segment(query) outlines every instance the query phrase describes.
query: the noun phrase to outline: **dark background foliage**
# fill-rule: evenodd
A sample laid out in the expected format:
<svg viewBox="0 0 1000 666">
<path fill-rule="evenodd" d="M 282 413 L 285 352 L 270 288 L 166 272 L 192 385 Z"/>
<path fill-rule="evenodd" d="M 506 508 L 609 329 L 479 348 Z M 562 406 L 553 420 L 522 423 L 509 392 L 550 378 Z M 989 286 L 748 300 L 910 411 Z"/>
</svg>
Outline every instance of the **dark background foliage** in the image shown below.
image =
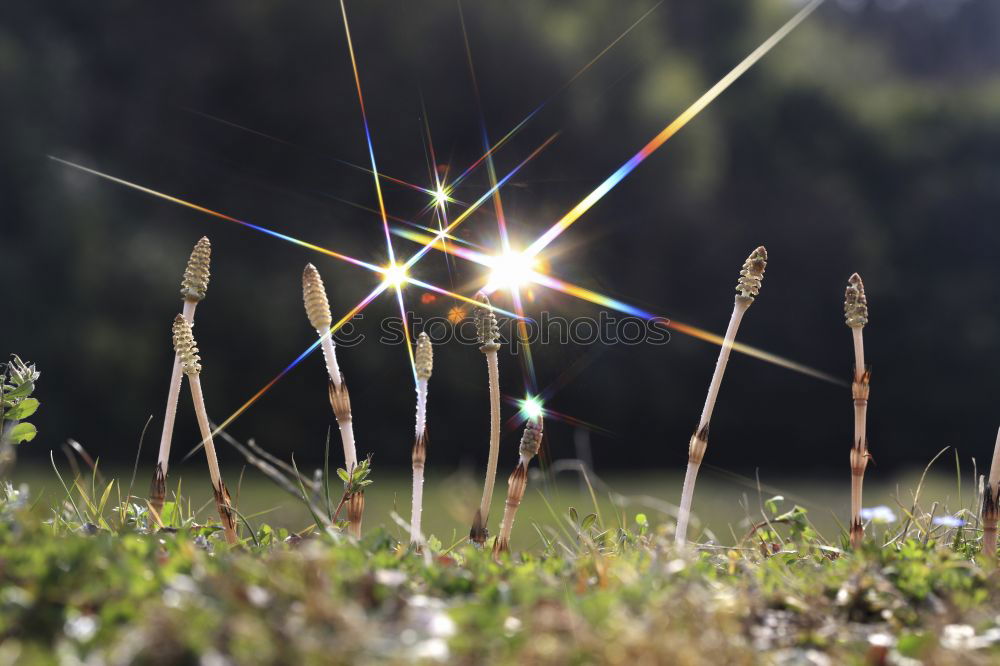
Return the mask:
<svg viewBox="0 0 1000 666">
<path fill-rule="evenodd" d="M 0 275 L 4 289 L 0 347 L 39 364 L 40 438 L 20 451 L 24 460 L 41 459 L 68 436 L 109 460 L 130 460 L 143 422 L 155 415 L 144 458 L 154 457 L 171 357 L 168 326 L 179 306 L 178 279 L 191 246 L 204 233 L 213 239 L 213 282 L 196 324 L 209 411 L 221 421 L 279 372 L 314 339 L 302 310 L 299 275 L 307 260 L 319 265 L 337 313 L 345 311 L 376 285 L 375 275 L 274 238 L 74 171 L 47 159 L 52 154 L 378 264 L 387 260 L 379 218 L 342 201 L 375 207 L 372 177 L 342 163 L 368 160 L 339 7 L 334 1 L 283 2 L 145 3 L 118 2 L 5 2 L 0 10 Z M 841 311 L 845 280 L 856 269 L 865 277 L 873 316 L 865 339 L 874 366 L 870 446 L 881 468 L 923 463 L 946 444 L 984 461 L 998 422 L 1000 138 L 1000 4 L 989 0 L 832 0 L 592 209 L 550 249 L 554 274 L 678 320 L 722 332 L 739 264 L 756 244 L 765 243 L 772 256 L 763 292 L 744 322 L 741 341 L 848 379 L 852 351 Z M 799 4 L 775 0 L 666 1 L 598 63 L 552 100 L 495 156 L 503 175 L 556 129 L 560 138 L 502 191 L 513 237 L 526 242 L 547 228 L 791 15 Z M 460 172 L 482 152 L 477 107 L 455 2 L 350 2 L 348 7 L 380 170 L 411 182 L 429 183 L 422 132 L 426 112 L 438 158 Z M 547 406 L 601 427 L 591 435 L 596 467 L 680 467 L 718 349 L 676 332 L 668 346 L 547 346 L 534 349 L 538 383 L 555 388 Z M 467 2 L 463 6 L 488 131 L 493 140 L 505 134 L 646 10 L 651 1 Z M 846 471 L 852 424 L 849 390 L 739 354 L 733 358 L 714 421 L 708 462 L 738 470 Z M 378 465 L 408 465 L 412 433 L 412 381 L 402 348 L 369 343 L 340 353 L 351 387 L 360 451 L 374 451 Z M 430 403 L 431 466 L 484 460 L 487 436 L 485 366 L 475 347 L 439 347 Z M 332 420 L 318 353 L 296 367 L 230 428 L 276 452 L 316 459 Z M 450 276 L 441 255 L 433 252 L 413 273 L 471 295 L 482 269 L 459 261 Z M 595 317 L 599 308 L 540 288 L 528 311 Z M 487 205 L 461 228 L 462 237 L 496 247 L 496 219 Z M 428 197 L 385 183 L 386 203 L 391 214 L 412 218 Z M 552 457 L 574 456 L 574 426 L 550 419 L 547 443 Z M 174 441 L 181 452 L 199 439 L 185 395 Z M 518 362 L 505 353 L 500 361 L 507 395 L 524 395 Z M 385 296 L 368 308 L 360 330 L 371 334 L 396 306 Z M 452 303 L 441 298 L 427 304 L 412 286 L 406 300 L 419 316 L 442 315 Z M 455 194 L 474 201 L 489 185 L 479 168 Z M 397 252 L 407 257 L 417 246 L 397 238 Z M 512 457 L 518 434 L 511 430 L 504 443 Z"/>
</svg>

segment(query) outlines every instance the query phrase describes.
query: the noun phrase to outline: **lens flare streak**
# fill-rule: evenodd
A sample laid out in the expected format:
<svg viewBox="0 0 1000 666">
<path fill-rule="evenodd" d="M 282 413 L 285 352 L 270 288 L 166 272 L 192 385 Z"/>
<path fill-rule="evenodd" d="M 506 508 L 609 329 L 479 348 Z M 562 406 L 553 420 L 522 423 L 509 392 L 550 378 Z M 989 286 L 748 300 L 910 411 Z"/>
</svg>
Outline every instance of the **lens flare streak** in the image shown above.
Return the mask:
<svg viewBox="0 0 1000 666">
<path fill-rule="evenodd" d="M 532 282 L 595 304 L 650 321 L 655 321 L 672 330 L 718 345 L 722 345 L 723 337 L 700 328 L 668 319 L 622 301 L 538 271 L 530 271 L 530 278 Z M 828 374 L 810 367 L 736 341 L 732 348 L 736 351 L 763 360 L 800 373 L 838 385 L 847 385 L 842 381 Z M 494 258 L 488 255 L 453 245 L 448 247 L 447 251 L 463 259 L 488 267 L 492 265 Z M 397 235 L 419 243 L 423 243 L 425 248 L 443 249 L 432 237 L 406 229 L 399 229 L 394 231 Z"/>
<path fill-rule="evenodd" d="M 328 249 L 252 223 L 244 221 L 199 205 L 105 173 L 50 155 L 48 159 L 115 183 L 191 209 L 220 219 L 238 224 L 326 255 L 370 270 L 374 272 L 382 272 L 381 268 L 375 265 Z"/>
<path fill-rule="evenodd" d="M 444 295 L 477 307 L 482 306 L 480 302 L 475 299 L 451 292 L 435 285 L 413 278 L 408 278 L 408 283 L 439 294 Z M 493 304 L 489 308 L 494 312 L 515 319 L 519 319 L 516 313 L 500 308 Z M 532 321 L 529 317 L 526 321 Z"/>
<path fill-rule="evenodd" d="M 453 181 L 453 186 L 465 180 L 467 176 L 521 130 L 529 121 L 581 76 L 594 65 L 615 46 L 647 18 L 651 14 L 662 5 L 663 0 L 661 0 L 643 14 L 565 82 L 530 112 L 497 142 L 483 155 L 474 162 Z"/>
<path fill-rule="evenodd" d="M 503 256 L 510 256 L 510 246 L 506 220 L 500 191 L 497 185 L 496 172 L 489 141 L 485 118 L 469 40 L 463 13 L 459 2 L 459 12 L 468 65 L 476 101 L 480 124 L 481 138 L 486 157 L 487 174 L 493 192 L 494 208 Z M 514 309 L 517 314 L 516 331 L 523 353 L 520 357 L 526 392 L 531 392 L 535 389 L 536 377 L 520 293 L 519 284 L 508 284 Z"/>
<path fill-rule="evenodd" d="M 223 220 L 238 224 L 326 255 L 367 269 L 385 277 L 390 269 L 369 263 L 290 236 L 213 210 L 109 174 L 50 155 L 49 159 L 59 163 L 129 188 Z M 405 274 L 404 282 L 474 305 L 479 303 L 473 299 L 417 279 Z M 448 236 L 447 229 L 443 235 L 439 233 L 434 236 L 421 235 L 421 238 L 440 240 Z M 517 316 L 507 311 L 495 308 L 493 309 L 508 316 Z M 403 230 L 397 230 L 393 232 L 404 237 Z M 382 290 L 394 284 L 391 279 Z M 487 193 L 482 200 L 489 198 Z"/>
<path fill-rule="evenodd" d="M 639 165 L 696 116 L 812 13 L 825 0 L 812 0 L 772 35 L 686 109 L 638 152 L 620 167 L 528 247 L 528 253 L 536 255 L 540 252 L 583 215 Z"/>
<path fill-rule="evenodd" d="M 536 281 L 540 284 L 587 301 L 647 320 L 657 322 L 670 329 L 717 345 L 722 345 L 724 337 L 700 328 L 662 317 L 610 297 L 547 275 L 536 273 Z M 847 386 L 843 381 L 826 373 L 739 342 L 734 342 L 733 350 L 776 365 L 841 386 Z"/>
<path fill-rule="evenodd" d="M 340 0 L 340 4 L 349 54 L 355 81 L 372 171 L 374 178 L 376 193 L 383 224 L 389 261 L 393 264 L 395 260 L 389 227 L 374 150 L 365 107 L 359 73 L 353 46 L 344 0 Z"/>
</svg>

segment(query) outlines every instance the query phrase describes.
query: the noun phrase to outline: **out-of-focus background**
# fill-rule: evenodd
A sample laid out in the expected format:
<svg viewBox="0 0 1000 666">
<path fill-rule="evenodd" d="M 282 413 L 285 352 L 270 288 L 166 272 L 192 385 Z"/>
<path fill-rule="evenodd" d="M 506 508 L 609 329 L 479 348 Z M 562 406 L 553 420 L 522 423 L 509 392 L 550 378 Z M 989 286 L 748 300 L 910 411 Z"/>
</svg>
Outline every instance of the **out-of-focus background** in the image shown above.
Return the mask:
<svg viewBox="0 0 1000 666">
<path fill-rule="evenodd" d="M 155 455 L 171 362 L 169 323 L 179 308 L 178 282 L 191 246 L 203 234 L 213 242 L 212 283 L 196 317 L 206 399 L 213 418 L 223 420 L 293 361 L 315 338 L 301 308 L 300 273 L 306 261 L 317 264 L 338 317 L 378 284 L 376 274 L 279 239 L 103 180 L 48 159 L 55 156 L 375 264 L 388 261 L 372 177 L 361 169 L 369 159 L 339 4 L 335 2 L 232 2 L 201 4 L 51 2 L 5 3 L 0 10 L 0 282 L 4 286 L 0 347 L 39 365 L 39 439 L 19 449 L 21 464 L 41 463 L 70 436 L 107 463 L 131 464 L 143 424 L 153 415 L 138 475 L 144 487 Z M 753 246 L 766 243 L 771 258 L 762 294 L 744 321 L 740 340 L 847 381 L 852 360 L 851 335 L 842 318 L 843 287 L 853 270 L 864 276 L 872 311 L 865 344 L 874 370 L 869 420 L 875 480 L 926 462 L 944 446 L 956 446 L 963 461 L 987 461 L 997 429 L 1000 386 L 1000 226 L 1000 4 L 989 0 L 830 0 L 694 120 L 620 183 L 545 252 L 549 270 L 560 277 L 669 318 L 721 333 L 727 322 L 739 266 Z M 483 154 L 483 130 L 493 143 L 533 115 L 493 156 L 498 176 L 506 174 L 555 131 L 560 136 L 500 190 L 513 244 L 524 245 L 547 229 L 801 7 L 789 0 L 505 2 L 409 2 L 346 3 L 378 168 L 391 177 L 430 187 L 429 150 L 453 178 Z M 675 331 L 667 345 L 538 345 L 531 350 L 537 385 L 554 415 L 546 421 L 546 461 L 583 457 L 599 472 L 681 470 L 718 348 Z M 713 422 L 707 464 L 746 477 L 816 476 L 847 482 L 852 410 L 849 389 L 737 353 L 730 364 Z M 381 319 L 399 314 L 394 298 L 383 295 L 368 307 L 356 328 L 370 340 L 340 353 L 350 385 L 359 450 L 374 453 L 376 470 L 409 466 L 414 385 L 405 348 L 376 343 Z M 486 365 L 474 346 L 439 345 L 430 393 L 431 475 L 467 469 L 479 479 L 488 437 Z M 331 417 L 319 353 L 295 366 L 228 429 L 308 466 L 320 460 Z M 471 296 L 487 274 L 482 267 L 434 251 L 412 269 L 413 276 Z M 394 218 L 434 226 L 427 194 L 384 179 L 385 206 Z M 538 286 L 524 297 L 528 315 L 597 316 L 602 308 Z M 494 252 L 498 247 L 496 211 L 490 201 L 459 227 L 458 236 Z M 457 302 L 410 285 L 403 291 L 407 306 L 419 317 L 444 316 Z M 453 191 L 452 219 L 490 187 L 482 164 Z M 521 361 L 504 349 L 500 361 L 504 394 L 520 399 L 527 389 Z M 177 458 L 199 440 L 186 392 L 174 434 Z M 513 466 L 519 432 L 512 426 L 503 436 L 502 471 Z M 580 76 L 573 77 L 648 11 L 645 17 Z M 419 246 L 395 236 L 396 253 L 407 258 Z M 176 469 L 202 470 L 201 456 Z M 517 405 L 505 403 L 505 420 L 516 416 Z"/>
</svg>

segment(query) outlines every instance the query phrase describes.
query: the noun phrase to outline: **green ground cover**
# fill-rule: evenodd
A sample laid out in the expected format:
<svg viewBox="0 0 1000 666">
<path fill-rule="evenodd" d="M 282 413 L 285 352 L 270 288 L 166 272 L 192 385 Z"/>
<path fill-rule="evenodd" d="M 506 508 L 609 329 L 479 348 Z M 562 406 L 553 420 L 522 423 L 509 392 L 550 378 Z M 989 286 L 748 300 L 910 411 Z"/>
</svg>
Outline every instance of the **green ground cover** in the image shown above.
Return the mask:
<svg viewBox="0 0 1000 666">
<path fill-rule="evenodd" d="M 130 472 L 117 476 L 121 483 L 62 473 L 62 482 L 51 469 L 18 468 L 0 504 L 0 663 L 190 663 L 195 664 L 480 663 L 987 663 L 1000 657 L 994 645 L 1000 637 L 997 573 L 980 554 L 975 514 L 959 508 L 974 504 L 973 488 L 960 491 L 954 478 L 935 477 L 925 484 L 916 503 L 908 492 L 886 522 L 869 524 L 869 543 L 862 552 L 848 552 L 833 516 L 824 517 L 823 503 L 843 514 L 843 488 L 800 482 L 781 486 L 789 498 L 775 499 L 729 477 L 707 475 L 697 503 L 714 538 L 703 532 L 704 548 L 677 550 L 665 497 L 679 485 L 674 477 L 613 478 L 593 493 L 575 482 L 534 479 L 514 536 L 514 555 L 499 560 L 466 544 L 463 508 L 475 505 L 475 480 L 460 474 L 429 480 L 425 525 L 433 536 L 422 553 L 413 552 L 398 521 L 408 514 L 408 486 L 403 477 L 377 479 L 369 489 L 364 538 L 355 543 L 335 528 L 316 529 L 301 503 L 248 473 L 239 492 L 242 545 L 230 549 L 208 520 L 213 517 L 207 480 L 185 473 L 179 505 L 170 505 L 169 530 L 152 530 L 140 501 L 125 502 Z M 871 496 L 889 501 L 894 488 L 872 486 Z"/>
</svg>

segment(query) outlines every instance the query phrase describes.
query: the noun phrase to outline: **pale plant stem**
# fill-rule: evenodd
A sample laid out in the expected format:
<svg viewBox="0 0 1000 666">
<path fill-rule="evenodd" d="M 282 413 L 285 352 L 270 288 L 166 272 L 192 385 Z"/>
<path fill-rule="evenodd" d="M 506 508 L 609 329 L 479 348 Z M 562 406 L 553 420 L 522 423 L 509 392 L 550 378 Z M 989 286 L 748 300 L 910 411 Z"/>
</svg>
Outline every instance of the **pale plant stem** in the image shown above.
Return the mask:
<svg viewBox="0 0 1000 666">
<path fill-rule="evenodd" d="M 864 357 L 863 327 L 852 327 L 855 356 L 855 375 L 858 377 L 862 376 L 865 370 Z"/>
<path fill-rule="evenodd" d="M 416 380 L 416 403 L 415 438 L 411 457 L 413 470 L 412 496 L 410 529 L 411 545 L 419 548 L 423 542 L 421 526 L 423 491 L 427 447 L 426 436 L 426 416 L 428 393 L 428 385 L 433 366 L 433 349 L 429 336 L 424 332 L 417 337 L 414 355 L 414 369 Z"/>
<path fill-rule="evenodd" d="M 717 399 L 724 373 L 728 363 L 737 332 L 743 317 L 751 302 L 737 298 L 719 355 L 703 409 L 699 430 L 709 424 Z"/>
<path fill-rule="evenodd" d="M 676 540 L 678 544 L 685 544 L 693 497 L 694 488 L 700 464 L 689 461 L 686 470 L 678 516 L 676 535 Z"/>
<path fill-rule="evenodd" d="M 683 486 L 675 538 L 678 544 L 686 544 L 691 507 L 698 471 L 706 449 L 708 428 L 738 329 L 744 315 L 753 301 L 737 296 L 734 307 L 719 354 L 713 376 L 711 380 L 699 424 L 689 448 L 689 459 Z"/>
<path fill-rule="evenodd" d="M 426 451 L 426 443 L 422 440 L 425 436 L 426 422 L 426 409 L 428 378 L 419 378 L 417 382 L 417 398 L 415 439 L 412 468 L 413 474 L 410 531 L 410 540 L 412 544 L 421 545 L 423 541 L 421 531 L 422 505 Z"/>
<path fill-rule="evenodd" d="M 343 444 L 345 455 L 345 464 L 347 471 L 352 472 L 356 468 L 358 463 L 353 430 L 353 418 L 349 416 L 343 419 L 338 419 L 338 424 Z"/>
<path fill-rule="evenodd" d="M 416 437 L 421 437 L 424 433 L 426 426 L 426 411 L 428 388 L 428 379 L 417 379 L 417 387 L 416 420 L 415 433 Z"/>
<path fill-rule="evenodd" d="M 238 542 L 233 520 L 233 509 L 229 502 L 229 496 L 222 479 L 208 417 L 206 412 L 199 374 L 189 374 L 188 378 L 198 424 L 203 440 L 211 480 L 215 493 L 217 506 L 228 543 L 233 544 Z"/>
<path fill-rule="evenodd" d="M 166 408 L 158 455 L 158 463 L 165 478 L 168 469 L 169 457 L 183 373 L 180 358 L 175 353 L 169 388 Z M 194 324 L 194 316 L 198 301 L 185 299 L 182 314 L 189 323 Z"/>
<path fill-rule="evenodd" d="M 421 544 L 423 540 L 421 532 L 422 502 L 424 479 L 424 465 L 415 463 L 414 462 L 413 470 L 412 504 L 410 530 L 410 541 L 414 544 Z"/>
<path fill-rule="evenodd" d="M 497 468 L 499 451 L 500 423 L 500 403 L 498 357 L 497 351 L 491 350 L 486 353 L 489 380 L 491 425 L 490 446 L 488 462 L 483 495 L 480 507 L 480 512 L 483 524 L 487 522 L 492 499 Z"/>
<path fill-rule="evenodd" d="M 327 335 L 327 331 L 317 330 L 317 334 L 321 337 L 321 345 L 329 377 L 338 390 L 342 380 L 334 346 L 331 335 Z"/>
</svg>

